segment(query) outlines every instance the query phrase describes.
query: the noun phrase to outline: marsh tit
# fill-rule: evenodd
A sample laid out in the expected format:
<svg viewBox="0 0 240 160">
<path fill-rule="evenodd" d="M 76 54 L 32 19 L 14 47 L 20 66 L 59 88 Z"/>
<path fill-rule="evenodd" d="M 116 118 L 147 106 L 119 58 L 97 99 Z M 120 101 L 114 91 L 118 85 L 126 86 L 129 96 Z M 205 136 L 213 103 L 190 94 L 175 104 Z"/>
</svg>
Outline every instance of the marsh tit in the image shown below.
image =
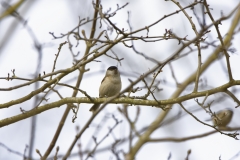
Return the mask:
<svg viewBox="0 0 240 160">
<path fill-rule="evenodd" d="M 230 109 L 225 109 L 223 110 L 222 110 L 216 113 L 217 118 L 213 116 L 212 119 L 213 122 L 215 126 L 221 127 L 225 127 L 229 124 L 231 120 L 233 115 L 233 111 Z"/>
<path fill-rule="evenodd" d="M 121 83 L 120 73 L 119 72 L 117 67 L 113 66 L 112 66 L 107 69 L 105 76 L 102 81 L 99 90 L 99 96 L 100 98 L 105 97 L 111 97 L 117 95 L 119 92 L 120 94 L 122 84 Z M 99 108 L 100 104 L 95 104 L 90 108 L 89 112 L 90 111 L 94 112 L 95 111 Z"/>
</svg>

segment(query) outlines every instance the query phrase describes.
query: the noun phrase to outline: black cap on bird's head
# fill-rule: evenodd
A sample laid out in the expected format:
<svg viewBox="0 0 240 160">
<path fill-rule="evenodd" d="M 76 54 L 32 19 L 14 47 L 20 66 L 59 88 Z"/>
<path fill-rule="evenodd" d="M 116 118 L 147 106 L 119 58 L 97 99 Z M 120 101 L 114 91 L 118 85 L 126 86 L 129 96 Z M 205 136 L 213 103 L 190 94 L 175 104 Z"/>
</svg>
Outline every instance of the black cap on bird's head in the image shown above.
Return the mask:
<svg viewBox="0 0 240 160">
<path fill-rule="evenodd" d="M 116 70 L 119 69 L 115 66 L 111 66 L 106 70 Z"/>
</svg>

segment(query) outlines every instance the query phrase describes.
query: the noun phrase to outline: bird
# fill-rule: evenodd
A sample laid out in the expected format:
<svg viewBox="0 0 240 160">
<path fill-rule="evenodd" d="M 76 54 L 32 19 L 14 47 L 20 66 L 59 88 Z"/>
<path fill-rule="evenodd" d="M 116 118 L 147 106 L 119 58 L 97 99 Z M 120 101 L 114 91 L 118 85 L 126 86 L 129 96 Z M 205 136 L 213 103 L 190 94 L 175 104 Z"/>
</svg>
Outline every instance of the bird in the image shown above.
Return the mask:
<svg viewBox="0 0 240 160">
<path fill-rule="evenodd" d="M 212 119 L 213 122 L 215 126 L 222 127 L 226 127 L 230 122 L 232 118 L 233 114 L 233 113 L 232 109 L 227 108 L 227 109 L 222 110 L 218 112 L 215 114 L 217 116 L 213 116 Z"/>
<path fill-rule="evenodd" d="M 107 70 L 104 78 L 103 79 L 99 88 L 99 96 L 100 98 L 107 97 L 111 97 L 116 95 L 120 93 L 122 85 L 121 80 L 120 74 L 117 67 L 115 66 L 110 66 Z M 100 106 L 102 104 L 94 104 L 90 109 L 89 111 L 95 112 Z"/>
</svg>

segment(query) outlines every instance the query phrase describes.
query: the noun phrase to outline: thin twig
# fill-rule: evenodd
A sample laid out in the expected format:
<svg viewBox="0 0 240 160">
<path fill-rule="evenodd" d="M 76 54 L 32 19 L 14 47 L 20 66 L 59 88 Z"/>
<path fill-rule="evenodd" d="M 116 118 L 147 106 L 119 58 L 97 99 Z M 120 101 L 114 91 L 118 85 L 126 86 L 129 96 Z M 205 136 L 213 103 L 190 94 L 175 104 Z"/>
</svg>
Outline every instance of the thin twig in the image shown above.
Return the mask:
<svg viewBox="0 0 240 160">
<path fill-rule="evenodd" d="M 238 133 L 229 134 L 231 133 L 225 133 L 220 130 L 219 129 L 204 122 L 200 120 L 185 108 L 182 104 L 183 103 L 179 103 L 180 106 L 190 115 L 199 122 L 214 129 L 220 133 L 233 138 L 237 140 L 238 140 L 237 136 L 240 134 Z"/>
</svg>

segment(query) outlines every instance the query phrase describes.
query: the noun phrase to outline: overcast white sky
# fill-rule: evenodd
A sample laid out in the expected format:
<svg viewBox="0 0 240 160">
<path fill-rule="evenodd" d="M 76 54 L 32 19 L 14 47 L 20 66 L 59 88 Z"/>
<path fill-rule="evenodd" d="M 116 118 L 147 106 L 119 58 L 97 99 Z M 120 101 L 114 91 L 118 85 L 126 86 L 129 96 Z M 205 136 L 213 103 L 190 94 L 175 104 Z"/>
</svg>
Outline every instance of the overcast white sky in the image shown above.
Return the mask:
<svg viewBox="0 0 240 160">
<path fill-rule="evenodd" d="M 66 33 L 77 25 L 79 16 L 83 18 L 88 16 L 92 17 L 92 6 L 91 1 L 79 0 L 34 0 L 25 2 L 18 11 L 25 19 L 40 43 L 44 45 L 40 72 L 51 73 L 53 61 L 58 50 L 59 43 L 63 43 L 66 39 L 53 40 L 49 32 L 54 32 L 56 36 L 62 33 Z M 226 136 L 217 133 L 207 137 L 180 143 L 165 142 L 159 143 L 151 143 L 144 145 L 137 155 L 136 160 L 157 159 L 166 159 L 171 151 L 171 160 L 179 160 L 185 158 L 189 149 L 193 150 L 190 156 L 190 160 L 218 159 L 220 155 L 222 160 L 228 160 L 240 151 L 240 142 Z M 10 70 L 15 69 L 16 76 L 28 78 L 32 78 L 36 70 L 36 65 L 38 56 L 33 43 L 32 39 L 24 26 L 17 22 L 15 18 L 10 16 L 0 21 L 0 77 L 6 77 Z M 127 11 L 131 11 L 131 22 L 134 29 L 141 28 L 155 21 L 164 15 L 176 11 L 178 8 L 171 2 L 155 0 L 150 1 L 142 0 L 128 0 L 116 1 L 101 0 L 104 10 L 110 8 L 115 9 L 117 4 L 122 5 L 129 1 L 129 5 L 123 9 L 113 18 L 113 22 L 117 23 L 122 28 L 128 28 L 127 22 Z M 61 106 L 38 115 L 35 146 L 43 154 L 47 148 L 51 140 L 66 106 Z M 26 119 L 14 124 L 4 127 L 0 129 L 0 143 L 4 144 L 13 150 L 23 153 L 26 145 L 29 143 L 30 129 L 30 119 Z M 152 135 L 159 138 L 170 137 L 183 137 L 195 135 L 211 131 L 212 129 L 199 123 L 189 116 L 186 116 L 177 122 L 161 128 Z M 104 75 L 103 70 L 112 65 L 117 65 L 116 61 L 110 60 L 106 57 L 102 57 L 97 60 L 103 61 L 100 63 L 92 63 L 86 66 L 91 69 L 86 75 L 80 89 L 86 90 L 89 95 L 94 97 L 98 97 L 98 89 L 100 82 Z M 76 133 L 75 128 L 78 124 L 81 128 L 92 114 L 87 111 L 91 105 L 87 104 L 82 104 L 75 124 L 71 120 L 73 113 L 69 115 L 63 130 L 57 143 L 60 148 L 59 154 L 65 154 Z M 188 35 L 189 40 L 194 37 L 191 27 L 184 17 L 180 14 L 168 19 L 167 19 L 160 25 L 152 28 L 149 34 L 163 34 L 165 29 L 171 29 L 180 36 Z M 123 88 L 129 84 L 128 78 L 135 78 L 146 71 L 153 65 L 140 56 L 130 63 L 126 59 L 119 68 L 122 74 Z M 179 47 L 176 41 L 166 41 L 159 43 L 135 43 L 138 50 L 145 52 L 162 60 L 168 56 Z M 222 72 L 221 63 L 216 62 L 211 69 L 204 73 L 202 78 L 206 78 L 210 87 L 216 87 L 227 82 L 227 75 Z M 191 57 L 173 63 L 179 82 L 181 82 L 191 73 L 196 69 L 197 58 Z M 217 18 L 221 17 L 220 10 L 226 15 L 240 2 L 237 0 L 221 1 L 209 0 L 213 14 Z M 106 112 L 111 112 L 116 113 L 117 118 L 124 121 L 114 132 L 115 136 L 119 138 L 127 135 L 128 131 L 128 125 L 124 118 L 116 111 L 116 107 L 108 107 L 94 120 L 94 124 L 98 124 Z M 35 86 L 31 85 L 27 87 L 12 91 L 0 91 L 0 103 L 4 103 L 24 96 L 33 90 Z M 141 107 L 141 116 L 137 125 L 140 128 L 149 124 L 153 121 L 161 110 L 150 107 Z M 236 54 L 231 54 L 232 71 L 235 79 L 240 79 L 240 75 L 239 71 L 240 65 L 239 46 L 240 38 L 239 33 L 235 38 L 233 45 L 237 51 Z M 2 119 L 20 114 L 20 107 L 26 110 L 32 109 L 33 102 L 32 100 L 0 111 L 0 119 Z M 165 91 L 158 95 L 163 99 L 169 98 L 174 90 L 174 83 L 168 66 L 163 70 L 162 79 L 167 79 L 168 83 L 162 87 Z M 56 70 L 71 67 L 73 59 L 66 44 L 61 51 L 56 68 Z M 19 160 L 23 158 L 8 151 L 0 145 L 0 160 Z M 121 58 L 129 59 L 133 53 L 132 50 L 119 45 L 114 48 Z M 92 124 L 80 140 L 85 146 L 91 141 L 91 136 L 95 128 Z M 219 107 L 215 107 L 215 111 L 228 107 L 232 108 L 236 105 L 230 98 L 219 104 Z M 20 81 L 8 81 L 0 79 L 0 88 L 5 88 L 17 85 L 23 83 Z M 63 78 L 62 82 L 67 82 L 74 86 L 78 72 L 75 72 L 67 78 Z M 231 125 L 233 127 L 239 125 L 239 119 L 240 113 L 238 108 L 235 113 Z M 223 22 L 220 29 L 223 35 L 228 31 L 231 20 Z M 104 136 L 107 132 L 107 126 L 113 126 L 114 121 L 109 120 L 104 129 L 100 133 L 99 137 Z M 71 97 L 72 91 L 70 90 L 58 89 L 64 97 Z M 202 53 L 203 61 L 210 55 L 214 48 L 210 48 Z M 178 105 L 174 105 L 173 111 L 169 114 L 167 118 L 175 115 L 180 109 Z M 108 151 L 98 155 L 96 159 L 109 159 Z M 202 120 L 209 118 L 209 116 L 203 112 L 195 114 Z M 84 44 L 80 44 L 74 51 L 79 50 L 82 55 L 84 51 Z M 100 147 L 100 148 L 115 140 L 110 136 Z M 59 98 L 52 93 L 48 102 L 54 102 Z M 209 102 L 221 95 L 218 94 L 210 97 Z M 213 32 L 208 38 L 215 39 L 217 35 Z M 187 101 L 185 105 L 193 106 L 196 103 Z M 183 1 L 182 5 L 190 4 L 193 1 Z M 89 33 L 89 25 L 82 27 Z M 127 145 L 123 145 L 122 147 L 127 152 Z M 5 10 L 1 5 L 0 14 Z M 34 153 L 34 158 L 39 158 L 38 154 Z M 78 150 L 75 146 L 73 154 Z M 94 146 L 92 141 L 89 148 Z M 79 159 L 78 157 L 68 159 Z M 192 16 L 192 11 L 188 11 Z M 225 60 L 221 62 L 225 65 Z M 239 93 L 235 96 L 240 97 Z M 135 107 L 130 109 L 134 111 Z M 54 150 L 51 155 L 55 154 Z"/>
</svg>

